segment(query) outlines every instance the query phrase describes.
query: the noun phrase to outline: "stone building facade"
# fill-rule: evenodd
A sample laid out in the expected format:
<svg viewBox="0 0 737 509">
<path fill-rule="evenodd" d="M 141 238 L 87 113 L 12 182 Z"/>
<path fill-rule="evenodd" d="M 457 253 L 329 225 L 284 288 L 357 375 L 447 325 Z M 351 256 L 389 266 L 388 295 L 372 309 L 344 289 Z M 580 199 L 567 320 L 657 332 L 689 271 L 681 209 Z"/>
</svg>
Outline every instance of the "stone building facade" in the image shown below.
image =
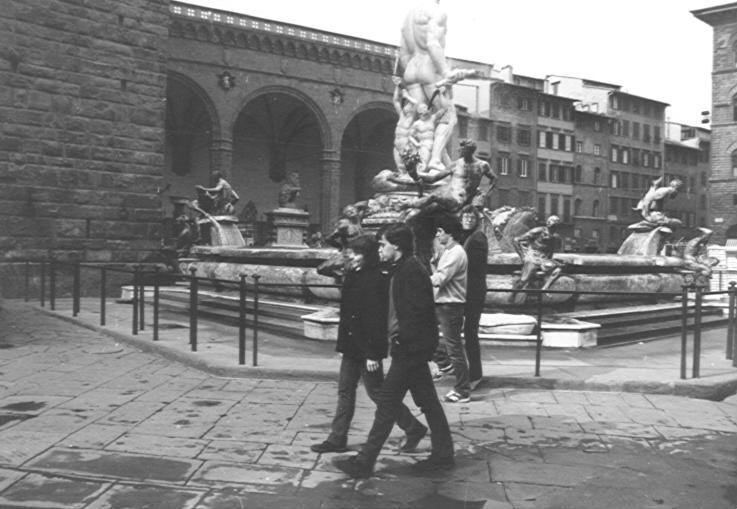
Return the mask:
<svg viewBox="0 0 737 509">
<path fill-rule="evenodd" d="M 165 44 L 169 17 L 167 3 L 142 0 L 121 0 L 114 2 L 71 2 L 36 0 L 6 0 L 0 10 L 0 127 L 0 279 L 3 295 L 17 294 L 21 268 L 16 262 L 20 259 L 40 259 L 52 252 L 59 258 L 95 261 L 137 260 L 158 246 L 161 208 L 157 192 L 162 186 L 166 68 Z"/>
<path fill-rule="evenodd" d="M 711 210 L 713 215 L 714 237 L 715 242 L 724 244 L 726 239 L 737 239 L 737 2 L 693 11 L 694 16 L 713 27 L 713 42 L 712 100 L 711 121 L 712 138 L 711 155 Z"/>
</svg>

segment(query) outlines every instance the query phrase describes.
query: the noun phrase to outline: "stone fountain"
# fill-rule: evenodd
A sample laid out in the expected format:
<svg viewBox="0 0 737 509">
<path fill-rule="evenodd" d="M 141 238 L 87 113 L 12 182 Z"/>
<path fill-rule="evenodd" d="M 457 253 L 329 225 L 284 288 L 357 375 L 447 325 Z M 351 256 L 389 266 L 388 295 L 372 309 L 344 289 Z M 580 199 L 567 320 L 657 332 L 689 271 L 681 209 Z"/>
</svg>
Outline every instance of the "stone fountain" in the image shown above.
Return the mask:
<svg viewBox="0 0 737 509">
<path fill-rule="evenodd" d="M 437 214 L 455 214 L 468 205 L 483 211 L 483 225 L 489 244 L 487 287 L 493 289 L 511 289 L 520 287 L 521 254 L 514 242 L 532 229 L 544 226 L 533 209 L 503 206 L 490 211 L 482 207 L 495 183 L 495 175 L 487 163 L 475 157 L 473 142 L 464 142 L 459 159 L 452 161 L 448 154 L 448 142 L 457 122 L 453 93 L 454 84 L 476 74 L 470 69 L 450 69 L 443 53 L 444 28 L 433 53 L 425 51 L 428 34 L 412 24 L 414 18 L 410 15 L 404 23 L 395 77 L 394 104 L 399 118 L 395 131 L 394 154 L 395 168 L 379 170 L 372 182 L 374 194 L 371 199 L 354 204 L 347 209 L 333 238 L 363 232 L 375 232 L 389 224 L 405 221 L 415 230 L 419 255 L 428 258 L 434 234 L 433 221 Z M 565 291 L 560 294 L 545 293 L 544 304 L 568 310 L 604 301 L 631 300 L 625 297 L 581 294 L 587 291 L 678 293 L 686 283 L 708 281 L 713 263 L 704 252 L 710 233 L 706 228 L 699 231 L 674 254 L 665 252 L 666 242 L 680 222 L 667 216 L 663 210 L 665 198 L 676 196 L 681 182 L 673 181 L 664 186 L 659 178 L 638 204 L 644 220 L 630 226 L 630 234 L 616 254 L 582 254 L 552 253 L 548 255 L 561 268 L 552 279 L 542 275 L 530 283 L 531 287 Z M 272 244 L 267 247 L 245 247 L 241 237 L 222 242 L 228 235 L 218 235 L 219 241 L 191 247 L 189 258 L 179 259 L 183 273 L 195 266 L 199 276 L 236 280 L 243 274 L 259 275 L 262 283 L 285 283 L 295 285 L 263 290 L 274 298 L 329 304 L 339 300 L 339 289 L 311 288 L 303 285 L 335 283 L 329 269 L 341 265 L 339 247 L 310 248 L 304 244 L 304 228 L 308 222 L 306 212 L 295 209 L 293 197 L 299 192 L 299 184 L 293 182 L 280 199 L 280 206 L 271 213 L 270 220 L 275 232 Z M 512 309 L 527 305 L 525 297 L 510 299 L 510 293 L 488 292 L 486 300 L 487 309 Z M 230 186 L 219 184 L 216 188 L 200 190 L 216 201 L 232 201 Z M 225 227 L 220 219 L 202 210 L 204 221 L 220 232 Z M 484 193 L 480 189 L 484 176 L 492 182 Z M 433 1 L 427 8 L 440 9 Z"/>
</svg>

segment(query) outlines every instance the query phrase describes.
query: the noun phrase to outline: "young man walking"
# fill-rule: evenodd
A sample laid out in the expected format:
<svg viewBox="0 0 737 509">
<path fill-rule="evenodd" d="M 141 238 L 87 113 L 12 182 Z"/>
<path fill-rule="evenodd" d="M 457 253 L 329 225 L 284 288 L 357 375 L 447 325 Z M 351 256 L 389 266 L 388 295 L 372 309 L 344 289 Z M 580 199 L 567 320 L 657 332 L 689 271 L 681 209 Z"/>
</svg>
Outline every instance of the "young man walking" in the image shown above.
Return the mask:
<svg viewBox="0 0 737 509">
<path fill-rule="evenodd" d="M 443 338 L 442 343 L 435 356 L 435 360 L 441 370 L 450 364 L 456 379 L 455 388 L 446 394 L 445 401 L 453 403 L 462 403 L 470 401 L 470 382 L 468 364 L 461 334 L 463 324 L 467 282 L 467 256 L 459 242 L 462 232 L 461 223 L 456 217 L 448 215 L 439 217 L 436 223 L 437 229 L 436 238 L 442 251 L 431 276 L 432 283 L 435 288 L 436 312 Z"/>
<path fill-rule="evenodd" d="M 432 454 L 426 459 L 418 462 L 415 467 L 420 470 L 448 469 L 454 467 L 454 450 L 448 422 L 437 396 L 428 364 L 438 344 L 438 331 L 434 308 L 432 288 L 428 273 L 417 258 L 412 255 L 414 239 L 411 230 L 404 223 L 390 226 L 381 237 L 379 251 L 381 259 L 393 265 L 389 291 L 388 334 L 391 345 L 392 362 L 385 378 L 379 398 L 373 424 L 366 442 L 357 456 L 334 459 L 335 466 L 353 478 L 365 478 L 372 474 L 376 460 L 399 414 L 403 398 L 408 390 L 424 414 L 431 432 Z"/>
</svg>

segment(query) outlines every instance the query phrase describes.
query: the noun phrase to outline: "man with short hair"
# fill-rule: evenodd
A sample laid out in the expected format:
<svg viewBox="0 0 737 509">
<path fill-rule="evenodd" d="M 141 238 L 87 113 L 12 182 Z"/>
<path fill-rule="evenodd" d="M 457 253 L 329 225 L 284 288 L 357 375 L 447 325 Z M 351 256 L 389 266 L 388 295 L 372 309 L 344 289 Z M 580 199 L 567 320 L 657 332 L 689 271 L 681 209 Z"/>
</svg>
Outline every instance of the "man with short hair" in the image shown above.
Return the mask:
<svg viewBox="0 0 737 509">
<path fill-rule="evenodd" d="M 421 471 L 452 468 L 454 464 L 453 444 L 448 423 L 434 387 L 428 364 L 438 343 L 438 330 L 434 309 L 432 288 L 428 273 L 418 259 L 412 255 L 414 240 L 412 232 L 406 224 L 396 224 L 389 227 L 380 238 L 379 257 L 392 265 L 389 289 L 388 316 L 387 321 L 392 360 L 379 396 L 374 421 L 367 440 L 358 455 L 334 460 L 335 467 L 355 478 L 366 478 L 372 474 L 376 460 L 394 424 L 405 394 L 409 390 L 415 402 L 425 415 L 431 433 L 432 453 L 427 459 L 420 461 L 414 466 Z"/>
<path fill-rule="evenodd" d="M 475 390 L 482 380 L 483 376 L 478 333 L 480 321 L 487 290 L 486 283 L 486 270 L 488 254 L 488 239 L 480 227 L 481 218 L 477 209 L 470 205 L 463 209 L 461 216 L 461 222 L 464 234 L 463 247 L 468 259 L 466 302 L 464 310 L 464 341 L 469 367 L 470 389 Z"/>
<path fill-rule="evenodd" d="M 441 346 L 436 353 L 436 361 L 441 370 L 450 363 L 456 378 L 455 388 L 446 394 L 445 401 L 453 403 L 462 403 L 470 401 L 470 383 L 468 365 L 461 335 L 466 299 L 467 275 L 467 256 L 459 242 L 462 232 L 461 222 L 454 216 L 446 215 L 438 218 L 437 223 L 436 239 L 442 250 L 433 271 L 431 278 L 435 293 L 436 312 L 443 338 Z"/>
</svg>

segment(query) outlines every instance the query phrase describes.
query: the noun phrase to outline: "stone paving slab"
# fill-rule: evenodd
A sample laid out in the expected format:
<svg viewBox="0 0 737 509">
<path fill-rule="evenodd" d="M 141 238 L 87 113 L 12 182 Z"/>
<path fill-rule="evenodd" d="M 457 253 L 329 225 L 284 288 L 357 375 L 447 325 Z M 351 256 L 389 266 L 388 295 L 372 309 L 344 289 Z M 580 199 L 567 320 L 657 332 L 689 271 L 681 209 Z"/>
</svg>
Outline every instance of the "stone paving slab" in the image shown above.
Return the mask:
<svg viewBox="0 0 737 509">
<path fill-rule="evenodd" d="M 48 476 L 31 473 L 0 493 L 0 507 L 49 507 L 69 509 L 82 509 L 104 492 L 109 487 L 108 483 Z"/>
<path fill-rule="evenodd" d="M 134 508 L 179 509 L 193 509 L 207 492 L 155 486 L 125 485 L 115 485 L 94 502 L 86 507 L 86 509 L 111 509 Z"/>
<path fill-rule="evenodd" d="M 143 481 L 156 481 L 174 483 L 185 483 L 189 478 L 200 466 L 201 462 L 177 458 L 167 458 L 159 456 L 76 449 L 53 448 L 46 453 L 38 457 L 26 466 L 31 469 L 76 474 Z"/>
</svg>

